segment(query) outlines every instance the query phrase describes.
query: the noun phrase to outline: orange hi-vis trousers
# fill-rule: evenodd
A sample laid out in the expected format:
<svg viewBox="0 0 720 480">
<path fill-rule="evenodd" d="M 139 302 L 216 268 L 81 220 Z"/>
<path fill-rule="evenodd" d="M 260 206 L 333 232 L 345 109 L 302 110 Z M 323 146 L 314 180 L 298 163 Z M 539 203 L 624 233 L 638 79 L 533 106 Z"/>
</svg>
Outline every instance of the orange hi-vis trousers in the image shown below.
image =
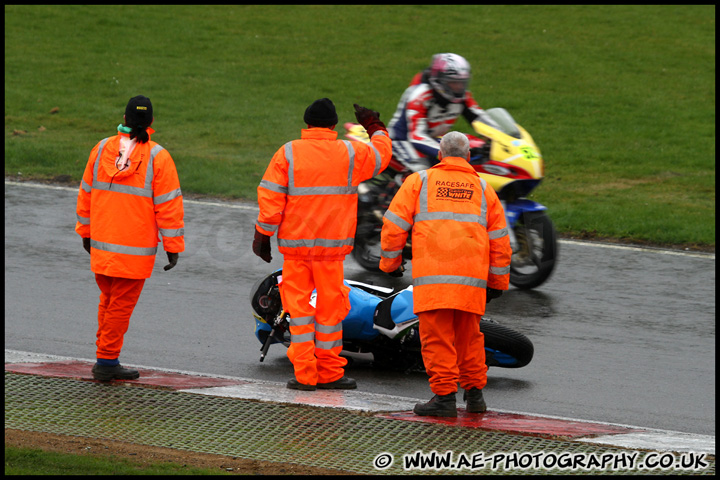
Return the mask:
<svg viewBox="0 0 720 480">
<path fill-rule="evenodd" d="M 131 279 L 95 274 L 96 282 L 101 291 L 98 313 L 97 350 L 96 354 L 97 358 L 113 360 L 118 358 L 122 349 L 124 336 L 128 329 L 129 321 L 144 286 L 145 279 Z"/>
<path fill-rule="evenodd" d="M 463 389 L 477 388 L 481 389 L 487 384 L 487 367 L 485 363 L 484 336 L 480 330 L 481 315 L 453 309 L 437 309 L 418 313 L 422 356 L 429 379 L 431 391 L 437 395 L 445 395 L 457 392 L 458 381 Z"/>
<path fill-rule="evenodd" d="M 283 264 L 282 278 L 279 287 L 284 308 L 290 315 L 290 326 L 291 342 L 287 354 L 294 367 L 295 379 L 304 385 L 333 382 L 343 377 L 347 360 L 339 355 L 342 350 L 342 321 L 350 311 L 349 288 L 344 283 L 343 261 L 319 261 L 285 260 Z M 317 295 L 313 306 L 311 302 L 313 290 L 317 290 Z"/>
</svg>

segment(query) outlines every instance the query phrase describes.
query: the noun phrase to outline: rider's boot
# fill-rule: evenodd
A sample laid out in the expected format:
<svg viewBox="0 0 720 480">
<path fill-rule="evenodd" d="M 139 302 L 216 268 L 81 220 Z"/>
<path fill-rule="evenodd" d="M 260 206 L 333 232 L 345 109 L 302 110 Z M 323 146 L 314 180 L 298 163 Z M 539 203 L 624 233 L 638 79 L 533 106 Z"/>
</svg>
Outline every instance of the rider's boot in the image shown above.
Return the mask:
<svg viewBox="0 0 720 480">
<path fill-rule="evenodd" d="M 487 409 L 486 403 L 483 397 L 482 389 L 479 389 L 474 387 L 470 389 L 464 391 L 463 400 L 467 401 L 466 411 L 470 413 L 484 413 Z"/>
<path fill-rule="evenodd" d="M 455 393 L 444 395 L 435 395 L 429 402 L 416 404 L 413 411 L 416 415 L 425 416 L 457 417 L 456 398 Z"/>
</svg>

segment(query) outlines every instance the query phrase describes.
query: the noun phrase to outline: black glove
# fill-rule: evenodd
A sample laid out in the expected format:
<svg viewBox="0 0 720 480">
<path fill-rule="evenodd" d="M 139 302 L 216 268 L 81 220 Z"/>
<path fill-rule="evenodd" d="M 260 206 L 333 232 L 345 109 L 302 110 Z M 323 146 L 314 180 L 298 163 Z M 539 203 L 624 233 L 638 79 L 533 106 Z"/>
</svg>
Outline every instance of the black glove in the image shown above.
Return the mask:
<svg viewBox="0 0 720 480">
<path fill-rule="evenodd" d="M 403 267 L 399 267 L 399 268 L 392 272 L 389 272 L 388 274 L 389 276 L 398 278 L 403 276 L 403 271 L 404 271 Z"/>
<path fill-rule="evenodd" d="M 503 293 L 503 291 L 501 290 L 491 288 L 487 288 L 486 293 L 486 305 L 488 302 L 489 304 L 492 299 L 499 298 Z"/>
<path fill-rule="evenodd" d="M 91 238 L 87 237 L 89 238 L 82 238 L 83 246 L 83 247 L 90 255 L 91 251 Z"/>
<path fill-rule="evenodd" d="M 386 272 L 389 276 L 398 278 L 403 276 L 403 272 L 405 271 L 405 261 L 403 258 L 403 261 L 401 265 L 395 270 L 391 272 Z"/>
<path fill-rule="evenodd" d="M 256 227 L 255 232 L 254 240 L 252 246 L 253 253 L 265 261 L 265 262 L 270 263 L 272 259 L 271 253 L 270 240 L 270 236 L 260 233 Z"/>
<path fill-rule="evenodd" d="M 177 263 L 179 257 L 179 253 L 166 252 L 168 259 L 170 263 L 164 267 L 164 270 L 167 271 L 173 268 Z"/>
<path fill-rule="evenodd" d="M 363 107 L 359 106 L 358 104 L 354 104 L 356 119 L 365 129 L 370 137 L 377 131 L 381 129 L 387 133 L 386 125 L 379 119 L 380 113 Z"/>
</svg>

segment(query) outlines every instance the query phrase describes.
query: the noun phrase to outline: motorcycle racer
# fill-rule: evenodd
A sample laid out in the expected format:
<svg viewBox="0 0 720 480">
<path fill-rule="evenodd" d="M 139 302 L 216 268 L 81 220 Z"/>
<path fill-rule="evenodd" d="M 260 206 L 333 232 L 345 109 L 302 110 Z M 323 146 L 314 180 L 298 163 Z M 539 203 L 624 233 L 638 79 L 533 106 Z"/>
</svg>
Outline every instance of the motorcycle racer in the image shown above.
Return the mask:
<svg viewBox="0 0 720 480">
<path fill-rule="evenodd" d="M 452 53 L 441 53 L 433 56 L 429 67 L 415 75 L 410 85 L 403 93 L 396 110 L 388 126 L 388 130 L 393 143 L 393 153 L 398 161 L 412 171 L 423 170 L 438 163 L 439 137 L 450 131 L 457 119 L 461 115 L 470 123 L 477 120 L 497 128 L 496 124 L 478 105 L 467 87 L 471 78 L 471 68 L 465 57 Z M 477 152 L 470 152 L 474 157 Z"/>
</svg>

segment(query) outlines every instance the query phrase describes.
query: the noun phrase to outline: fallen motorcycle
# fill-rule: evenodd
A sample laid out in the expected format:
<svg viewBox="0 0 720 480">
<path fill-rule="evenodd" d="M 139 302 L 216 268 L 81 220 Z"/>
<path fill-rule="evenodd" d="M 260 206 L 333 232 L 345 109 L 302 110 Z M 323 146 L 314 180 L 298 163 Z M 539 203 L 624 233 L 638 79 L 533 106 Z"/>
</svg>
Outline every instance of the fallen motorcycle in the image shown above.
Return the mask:
<svg viewBox="0 0 720 480">
<path fill-rule="evenodd" d="M 413 312 L 413 287 L 409 286 L 401 290 L 373 285 L 346 279 L 345 284 L 350 287 L 350 312 L 342 322 L 343 330 L 343 349 L 341 355 L 351 361 L 370 362 L 374 368 L 410 371 L 424 371 L 418 329 L 418 318 Z M 282 270 L 280 269 L 259 280 L 253 287 L 249 296 L 255 320 L 255 334 L 262 345 L 260 359 L 262 363 L 271 344 L 280 343 L 288 347 L 290 343 L 289 314 L 284 310 L 278 286 L 282 279 Z M 526 336 L 508 327 L 484 318 L 480 323 L 480 330 L 484 335 L 486 363 L 489 367 L 520 368 L 530 363 L 534 353 L 534 345 Z M 315 298 L 314 293 L 310 301 L 314 306 Z"/>
<path fill-rule="evenodd" d="M 473 128 L 482 138 L 468 134 L 472 154 L 470 161 L 479 176 L 487 181 L 497 193 L 505 210 L 512 251 L 510 283 L 520 289 L 532 289 L 544 283 L 551 275 L 558 257 L 558 245 L 554 226 L 546 211 L 546 207 L 527 198 L 544 177 L 544 167 L 542 155 L 528 132 L 515 122 L 511 115 L 503 108 L 494 108 L 486 111 L 501 128 L 497 129 L 479 121 L 473 122 Z M 358 188 L 358 220 L 353 252 L 353 257 L 360 266 L 370 271 L 379 271 L 380 253 L 380 236 L 383 216 L 395 194 L 404 180 L 412 173 L 393 157 L 387 169 L 375 177 L 360 184 Z M 361 125 L 346 122 L 346 139 L 368 142 L 369 138 Z M 409 241 L 403 252 L 404 258 L 410 260 L 413 252 Z"/>
</svg>

